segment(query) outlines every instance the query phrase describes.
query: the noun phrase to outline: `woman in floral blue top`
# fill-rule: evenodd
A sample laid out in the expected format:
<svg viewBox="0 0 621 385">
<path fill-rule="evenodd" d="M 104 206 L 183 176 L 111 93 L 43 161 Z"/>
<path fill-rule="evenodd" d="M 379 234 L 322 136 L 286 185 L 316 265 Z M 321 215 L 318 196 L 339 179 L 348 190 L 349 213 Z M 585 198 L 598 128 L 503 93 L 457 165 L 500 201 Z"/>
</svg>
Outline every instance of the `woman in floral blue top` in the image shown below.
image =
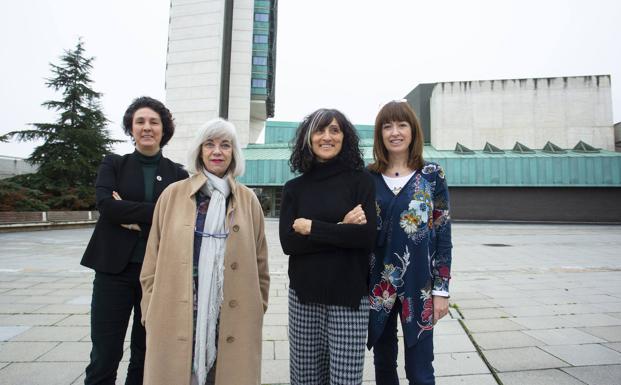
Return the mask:
<svg viewBox="0 0 621 385">
<path fill-rule="evenodd" d="M 448 312 L 448 288 L 450 273 L 452 243 L 449 216 L 449 195 L 443 170 L 438 164 L 423 161 L 423 133 L 414 112 L 405 100 L 390 102 L 383 106 L 376 119 L 373 150 L 375 162 L 369 166 L 376 184 L 377 239 L 371 262 L 370 289 L 370 314 L 368 340 L 368 348 L 373 346 L 376 384 L 399 384 L 397 373 L 397 315 L 400 316 L 405 341 L 405 363 L 406 375 L 410 384 L 423 385 L 435 384 L 433 362 L 433 325 Z"/>
</svg>

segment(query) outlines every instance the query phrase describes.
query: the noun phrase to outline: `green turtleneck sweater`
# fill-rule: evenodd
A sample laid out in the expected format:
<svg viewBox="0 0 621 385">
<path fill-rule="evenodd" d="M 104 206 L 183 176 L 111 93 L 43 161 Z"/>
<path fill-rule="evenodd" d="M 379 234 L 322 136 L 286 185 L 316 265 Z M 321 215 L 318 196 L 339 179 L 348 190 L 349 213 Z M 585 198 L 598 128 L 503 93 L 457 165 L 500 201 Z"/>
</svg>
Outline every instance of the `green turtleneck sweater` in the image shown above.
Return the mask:
<svg viewBox="0 0 621 385">
<path fill-rule="evenodd" d="M 162 155 L 160 151 L 153 156 L 147 156 L 137 151 L 135 151 L 136 156 L 142 166 L 144 182 L 144 202 L 148 202 L 150 203 L 154 202 L 154 188 L 157 175 L 157 169 Z M 139 239 L 134 248 L 130 261 L 134 263 L 142 263 L 146 249 L 147 238 L 145 237 L 148 235 L 141 232 Z"/>
</svg>

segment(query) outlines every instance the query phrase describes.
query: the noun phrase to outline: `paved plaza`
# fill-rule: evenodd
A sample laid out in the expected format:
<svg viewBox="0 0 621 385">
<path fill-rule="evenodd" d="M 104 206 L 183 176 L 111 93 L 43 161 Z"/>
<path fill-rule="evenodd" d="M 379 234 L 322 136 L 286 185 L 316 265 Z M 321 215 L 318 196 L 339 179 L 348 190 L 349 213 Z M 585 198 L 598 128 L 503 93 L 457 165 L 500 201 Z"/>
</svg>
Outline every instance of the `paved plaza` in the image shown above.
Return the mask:
<svg viewBox="0 0 621 385">
<path fill-rule="evenodd" d="M 579 385 L 621 385 L 621 226 L 538 225 L 514 224 L 457 224 L 453 227 L 454 258 L 451 291 L 451 316 L 441 321 L 435 329 L 435 364 L 438 385 L 460 384 L 469 385 Z M 89 328 L 89 310 L 93 272 L 78 264 L 92 228 L 0 234 L 0 385 L 81 384 L 90 349 Z M 270 302 L 263 329 L 262 384 L 285 384 L 289 383 L 287 324 L 287 260 L 280 248 L 276 221 L 268 220 L 266 229 L 269 244 L 271 277 Z M 365 364 L 365 384 L 373 384 L 372 354 L 368 353 Z M 127 350 L 119 371 L 119 384 L 124 382 L 128 356 Z M 400 362 L 401 378 L 405 374 Z"/>
</svg>

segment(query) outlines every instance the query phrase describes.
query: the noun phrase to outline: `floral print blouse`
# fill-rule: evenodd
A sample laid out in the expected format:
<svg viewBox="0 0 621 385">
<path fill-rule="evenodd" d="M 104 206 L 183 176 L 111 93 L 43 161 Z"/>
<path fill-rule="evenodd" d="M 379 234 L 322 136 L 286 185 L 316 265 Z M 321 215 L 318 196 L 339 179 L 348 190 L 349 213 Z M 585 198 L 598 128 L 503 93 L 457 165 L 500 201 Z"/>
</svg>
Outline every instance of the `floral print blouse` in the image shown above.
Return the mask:
<svg viewBox="0 0 621 385">
<path fill-rule="evenodd" d="M 448 190 L 443 169 L 435 163 L 426 162 L 421 170 L 416 170 L 410 179 L 396 195 L 387 186 L 381 174 L 373 174 L 376 185 L 377 238 L 375 250 L 371 257 L 370 292 L 369 347 L 373 346 L 382 333 L 385 323 L 397 300 L 401 303 L 400 316 L 407 346 L 412 346 L 421 338 L 430 333 L 433 328 L 433 309 L 432 294 L 448 295 L 450 274 L 452 248 Z"/>
</svg>

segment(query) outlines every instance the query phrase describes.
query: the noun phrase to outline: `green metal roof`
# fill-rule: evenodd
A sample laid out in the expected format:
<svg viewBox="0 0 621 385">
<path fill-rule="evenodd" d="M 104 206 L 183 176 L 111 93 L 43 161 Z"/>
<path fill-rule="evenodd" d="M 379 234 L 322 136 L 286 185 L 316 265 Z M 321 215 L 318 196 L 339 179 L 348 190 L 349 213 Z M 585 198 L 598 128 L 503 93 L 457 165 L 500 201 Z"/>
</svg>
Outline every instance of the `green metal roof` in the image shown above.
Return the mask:
<svg viewBox="0 0 621 385">
<path fill-rule="evenodd" d="M 295 136 L 295 132 L 300 122 L 280 121 L 268 121 L 266 122 L 265 137 L 265 144 L 287 143 Z M 373 125 L 354 125 L 357 131 L 360 139 L 373 139 L 374 127 Z"/>
<path fill-rule="evenodd" d="M 532 153 L 521 153 L 507 152 L 503 154 L 487 154 L 477 150 L 473 155 L 460 155 L 450 151 L 439 151 L 426 146 L 424 156 L 426 160 L 437 162 L 444 167 L 449 185 L 456 186 L 489 187 L 493 186 L 512 187 L 518 186 L 533 187 L 621 187 L 621 153 L 602 151 L 598 153 L 586 153 L 582 154 L 571 152 L 559 154 L 552 154 L 537 150 Z"/>
<path fill-rule="evenodd" d="M 441 164 L 445 170 L 449 186 L 460 187 L 621 187 L 621 154 L 602 150 L 598 153 L 580 153 L 572 152 L 553 154 L 537 150 L 532 153 L 517 153 L 508 151 L 503 154 L 490 154 L 478 151 L 468 155 L 457 154 L 453 151 L 439 151 L 430 146 L 424 146 L 424 159 Z M 289 171 L 288 161 L 290 154 L 287 142 L 278 144 L 250 145 L 243 150 L 246 161 L 246 173 L 239 181 L 252 186 L 280 186 L 295 175 Z M 361 140 L 362 148 L 366 163 L 372 162 L 372 140 Z"/>
<path fill-rule="evenodd" d="M 438 163 L 444 168 L 449 186 L 460 187 L 621 187 L 621 153 L 596 149 L 581 141 L 572 151 L 566 151 L 552 144 L 546 146 L 545 151 L 531 149 L 516 141 L 514 149 L 503 151 L 492 145 L 486 146 L 487 151 L 474 151 L 470 150 L 459 153 L 453 150 L 437 150 L 427 144 L 424 148 L 424 159 Z M 279 186 L 295 176 L 289 169 L 288 161 L 290 156 L 289 142 L 300 122 L 276 121 L 266 121 L 265 144 L 251 144 L 243 150 L 246 161 L 246 174 L 239 180 L 250 186 Z M 373 125 L 356 125 L 364 158 L 367 164 L 372 162 Z"/>
</svg>

